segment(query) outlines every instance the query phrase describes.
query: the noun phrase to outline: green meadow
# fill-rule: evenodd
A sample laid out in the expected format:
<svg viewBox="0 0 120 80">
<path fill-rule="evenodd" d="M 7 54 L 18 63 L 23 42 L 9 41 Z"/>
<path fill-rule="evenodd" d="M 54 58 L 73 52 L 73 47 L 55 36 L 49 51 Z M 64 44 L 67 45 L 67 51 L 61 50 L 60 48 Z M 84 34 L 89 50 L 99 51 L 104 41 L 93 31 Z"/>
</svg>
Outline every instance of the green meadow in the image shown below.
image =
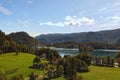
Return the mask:
<svg viewBox="0 0 120 80">
<path fill-rule="evenodd" d="M 35 55 L 23 53 L 19 53 L 19 54 L 17 57 L 15 53 L 6 53 L 8 54 L 4 54 L 0 55 L 0 70 L 4 71 L 11 70 L 17 68 L 18 68 L 18 71 L 14 72 L 15 73 L 8 74 L 8 77 L 16 76 L 20 74 L 24 75 L 24 77 L 26 77 L 32 72 L 34 72 L 36 74 L 44 74 L 45 71 L 44 70 L 30 69 L 29 66 L 31 66 L 33 62 L 33 60 L 35 57 Z"/>
<path fill-rule="evenodd" d="M 35 56 L 35 55 L 23 53 L 20 53 L 17 57 L 15 53 L 6 53 L 8 54 L 4 54 L 0 55 L 0 70 L 6 71 L 9 70 L 13 69 L 18 68 L 18 71 L 10 74 L 8 74 L 8 77 L 16 76 L 20 74 L 23 74 L 25 78 L 26 77 L 32 72 L 35 72 L 35 74 L 39 74 L 41 75 L 45 73 L 45 71 L 44 70 L 30 69 L 29 66 L 31 66 L 34 58 Z M 78 76 L 82 75 L 83 76 L 83 80 L 120 80 L 120 68 L 114 68 L 106 67 L 90 66 L 89 69 L 90 67 L 90 72 L 86 73 L 77 73 L 77 77 Z M 65 80 L 65 79 L 61 77 L 59 78 L 51 79 L 54 80 Z"/>
<path fill-rule="evenodd" d="M 105 67 L 91 66 L 90 67 L 90 72 L 86 73 L 78 73 L 78 76 L 81 75 L 83 76 L 83 80 L 120 80 L 120 68 L 115 68 Z"/>
<path fill-rule="evenodd" d="M 92 66 L 88 67 L 90 68 L 90 72 L 86 73 L 78 73 L 77 76 L 78 76 L 82 75 L 83 79 L 84 80 L 120 80 L 120 68 L 116 68 L 104 67 Z M 62 77 L 60 78 L 52 79 L 55 80 L 66 80 L 62 78 Z"/>
</svg>

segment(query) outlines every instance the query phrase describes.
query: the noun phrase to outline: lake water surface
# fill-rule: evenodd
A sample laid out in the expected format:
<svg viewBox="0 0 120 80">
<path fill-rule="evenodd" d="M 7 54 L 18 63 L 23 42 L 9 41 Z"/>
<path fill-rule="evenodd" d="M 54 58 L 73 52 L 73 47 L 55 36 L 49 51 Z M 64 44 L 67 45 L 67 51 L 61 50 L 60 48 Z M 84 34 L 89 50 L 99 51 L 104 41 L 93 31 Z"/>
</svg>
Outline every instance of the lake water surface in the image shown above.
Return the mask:
<svg viewBox="0 0 120 80">
<path fill-rule="evenodd" d="M 92 56 L 102 57 L 103 56 L 108 56 L 115 57 L 116 53 L 116 52 L 120 52 L 120 50 L 116 50 L 104 49 L 98 49 L 96 50 L 95 50 L 89 54 L 93 55 Z M 58 48 L 54 48 L 56 47 L 52 48 L 53 49 L 58 50 L 59 54 L 63 57 L 65 55 L 72 55 L 73 56 L 78 54 L 79 53 L 80 53 L 78 49 L 72 49 Z"/>
</svg>

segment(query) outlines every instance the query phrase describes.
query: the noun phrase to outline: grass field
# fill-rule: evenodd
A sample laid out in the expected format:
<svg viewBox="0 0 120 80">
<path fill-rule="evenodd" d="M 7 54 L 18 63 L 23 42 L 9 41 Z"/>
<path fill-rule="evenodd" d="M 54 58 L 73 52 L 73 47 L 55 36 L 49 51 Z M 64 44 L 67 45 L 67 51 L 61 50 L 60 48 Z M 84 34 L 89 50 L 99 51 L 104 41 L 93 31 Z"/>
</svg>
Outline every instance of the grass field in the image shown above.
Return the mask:
<svg viewBox="0 0 120 80">
<path fill-rule="evenodd" d="M 23 74 L 25 78 L 26 77 L 32 72 L 35 72 L 35 74 L 41 74 L 41 75 L 45 73 L 45 71 L 41 70 L 43 71 L 34 69 L 29 69 L 29 66 L 31 66 L 34 58 L 35 56 L 35 55 L 23 53 L 21 53 L 17 56 L 16 57 L 15 53 L 8 53 L 10 54 L 6 54 L 0 55 L 0 70 L 5 70 L 3 71 L 10 70 L 15 68 L 19 68 L 20 69 L 16 72 L 8 75 L 8 77 L 16 76 L 20 74 Z M 120 68 L 114 68 L 106 67 L 90 66 L 89 69 L 90 67 L 90 72 L 86 73 L 78 73 L 77 76 L 83 75 L 81 76 L 83 76 L 83 80 L 120 80 Z M 65 80 L 64 78 L 60 77 L 61 78 L 51 79 L 54 80 Z"/>
<path fill-rule="evenodd" d="M 86 73 L 78 73 L 77 76 L 83 75 L 81 76 L 83 76 L 83 80 L 120 80 L 120 68 L 115 68 L 105 67 L 91 66 L 90 67 L 90 72 Z M 63 78 L 55 78 L 57 79 L 52 79 L 55 80 L 66 80 Z"/>
<path fill-rule="evenodd" d="M 91 66 L 90 68 L 90 72 L 86 73 L 81 73 L 83 74 L 79 73 L 78 72 L 78 76 L 81 75 L 83 76 L 83 80 L 120 80 L 120 68 L 115 68 L 105 67 Z"/>
<path fill-rule="evenodd" d="M 35 74 L 43 74 L 44 73 L 43 69 L 41 72 L 41 70 L 29 69 L 29 66 L 31 66 L 34 58 L 35 56 L 35 55 L 23 53 L 20 53 L 17 57 L 15 53 L 6 53 L 8 54 L 4 54 L 0 55 L 0 69 L 6 71 L 7 70 L 16 69 L 14 68 L 19 68 L 17 72 L 10 74 L 8 74 L 8 77 L 16 76 L 20 74 L 22 74 L 26 77 L 27 76 L 32 72 L 35 72 Z"/>
</svg>

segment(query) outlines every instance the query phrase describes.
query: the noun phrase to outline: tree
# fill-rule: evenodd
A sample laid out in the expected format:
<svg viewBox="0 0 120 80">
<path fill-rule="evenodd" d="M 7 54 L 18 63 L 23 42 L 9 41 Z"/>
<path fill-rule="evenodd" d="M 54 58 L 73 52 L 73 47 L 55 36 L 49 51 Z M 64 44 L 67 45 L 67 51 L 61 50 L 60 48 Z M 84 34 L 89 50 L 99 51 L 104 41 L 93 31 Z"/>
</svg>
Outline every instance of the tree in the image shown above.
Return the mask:
<svg viewBox="0 0 120 80">
<path fill-rule="evenodd" d="M 4 51 L 0 49 L 0 54 L 4 53 L 2 52 Z"/>
<path fill-rule="evenodd" d="M 118 64 L 119 68 L 120 66 L 120 52 L 118 53 L 116 53 L 115 59 Z"/>
<path fill-rule="evenodd" d="M 82 43 L 84 44 L 79 44 L 78 49 L 79 47 L 79 51 L 83 52 L 87 52 L 92 51 L 95 49 L 86 43 Z"/>
<path fill-rule="evenodd" d="M 120 54 L 120 53 L 116 53 L 115 58 L 116 62 L 119 62 Z"/>
<path fill-rule="evenodd" d="M 74 69 L 72 65 L 68 65 L 67 67 L 67 71 L 66 69 L 67 73 L 65 74 L 65 78 L 68 80 L 76 80 L 76 71 L 75 67 Z"/>
<path fill-rule="evenodd" d="M 59 76 L 63 74 L 64 72 L 64 68 L 61 64 L 58 68 L 59 74 Z"/>
<path fill-rule="evenodd" d="M 64 69 L 64 77 L 68 80 L 75 80 L 76 79 L 77 65 L 77 58 L 69 56 L 65 55 L 67 56 L 64 56 L 63 63 L 62 62 Z M 73 64 L 74 64 L 74 65 L 73 66 Z"/>
<path fill-rule="evenodd" d="M 100 66 L 113 67 L 114 65 L 114 59 L 112 57 L 108 56 L 103 56 L 105 57 L 95 57 L 94 59 L 95 65 Z"/>
<path fill-rule="evenodd" d="M 63 66 L 64 73 L 64 77 L 68 80 L 76 80 L 77 76 L 76 73 L 79 72 L 88 72 L 89 70 L 87 63 L 79 58 L 75 56 L 74 58 L 74 56 L 66 55 L 65 55 L 63 59 L 59 59 L 57 66 Z"/>
<path fill-rule="evenodd" d="M 30 80 L 36 80 L 34 72 L 31 72 L 30 76 Z"/>
<path fill-rule="evenodd" d="M 41 61 L 39 56 L 36 56 L 33 61 L 33 65 L 32 68 L 36 69 L 40 69 L 40 63 Z"/>
<path fill-rule="evenodd" d="M 34 51 L 37 53 L 34 53 L 38 56 L 43 56 L 41 55 L 46 54 L 46 59 L 51 61 L 57 59 L 61 58 L 61 57 L 57 50 L 55 50 L 48 48 L 39 48 L 41 49 Z"/>
<path fill-rule="evenodd" d="M 37 63 L 41 62 L 40 57 L 38 56 L 36 56 L 33 61 L 33 63 Z"/>
<path fill-rule="evenodd" d="M 77 63 L 77 71 L 80 72 L 88 72 L 89 70 L 88 65 L 83 61 L 82 60 L 78 60 Z"/>
<path fill-rule="evenodd" d="M 81 53 L 76 56 L 76 57 L 81 60 L 82 60 L 89 66 L 90 66 L 92 58 L 88 53 Z"/>
<path fill-rule="evenodd" d="M 50 66 L 48 69 L 48 72 L 47 73 L 48 79 L 55 78 L 56 76 L 56 71 L 55 73 L 56 69 L 55 66 L 51 65 Z"/>
<path fill-rule="evenodd" d="M 18 50 L 16 50 L 16 56 L 20 55 L 19 54 Z"/>
</svg>

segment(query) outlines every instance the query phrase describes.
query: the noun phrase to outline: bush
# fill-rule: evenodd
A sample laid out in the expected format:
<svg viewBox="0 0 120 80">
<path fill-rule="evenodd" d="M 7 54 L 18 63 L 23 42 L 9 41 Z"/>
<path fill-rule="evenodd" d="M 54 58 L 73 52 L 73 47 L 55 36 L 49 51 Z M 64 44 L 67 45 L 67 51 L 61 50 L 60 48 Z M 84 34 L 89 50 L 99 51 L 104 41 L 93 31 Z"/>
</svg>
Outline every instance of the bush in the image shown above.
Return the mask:
<svg viewBox="0 0 120 80">
<path fill-rule="evenodd" d="M 40 57 L 38 56 L 36 56 L 33 61 L 33 63 L 37 63 L 41 62 Z"/>
<path fill-rule="evenodd" d="M 30 80 L 36 80 L 34 72 L 31 72 L 30 76 Z"/>
</svg>

